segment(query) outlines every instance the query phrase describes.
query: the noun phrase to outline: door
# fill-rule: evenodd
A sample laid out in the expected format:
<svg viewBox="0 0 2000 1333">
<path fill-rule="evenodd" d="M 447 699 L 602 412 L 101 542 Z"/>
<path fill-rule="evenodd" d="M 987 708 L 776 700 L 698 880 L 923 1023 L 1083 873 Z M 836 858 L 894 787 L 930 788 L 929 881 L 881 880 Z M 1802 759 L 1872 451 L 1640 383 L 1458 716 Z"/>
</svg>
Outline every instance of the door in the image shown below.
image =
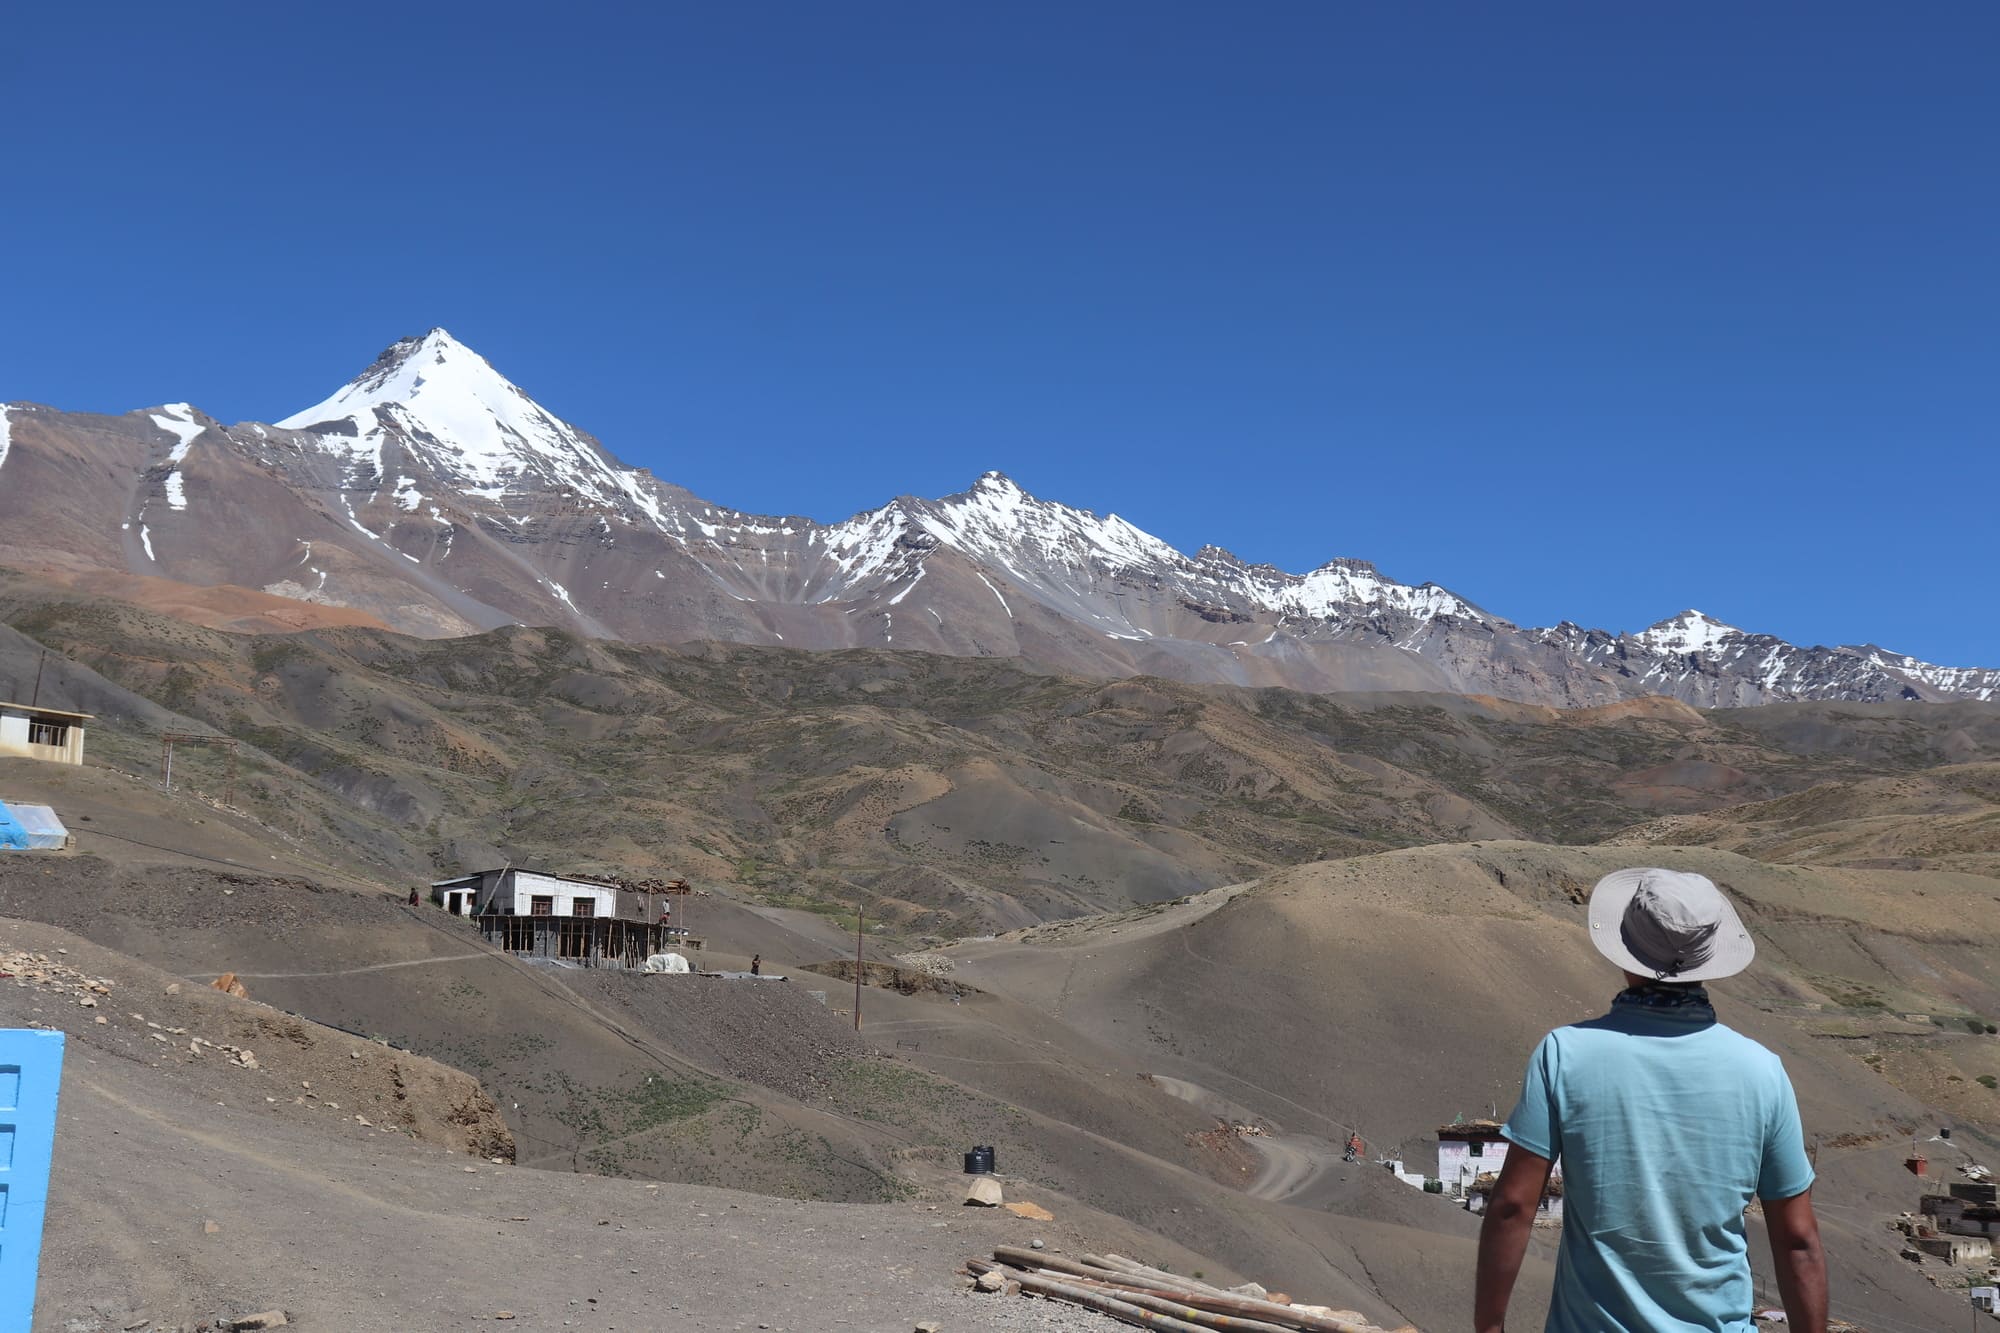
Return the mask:
<svg viewBox="0 0 2000 1333">
<path fill-rule="evenodd" d="M 27 1329 L 31 1324 L 55 1128 L 57 1099 L 64 1046 L 64 1033 L 40 1030 L 0 1029 L 0 1328 Z"/>
<path fill-rule="evenodd" d="M 463 901 L 463 894 L 459 892 L 450 892 L 447 897 L 447 909 L 450 914 L 460 915 Z"/>
</svg>

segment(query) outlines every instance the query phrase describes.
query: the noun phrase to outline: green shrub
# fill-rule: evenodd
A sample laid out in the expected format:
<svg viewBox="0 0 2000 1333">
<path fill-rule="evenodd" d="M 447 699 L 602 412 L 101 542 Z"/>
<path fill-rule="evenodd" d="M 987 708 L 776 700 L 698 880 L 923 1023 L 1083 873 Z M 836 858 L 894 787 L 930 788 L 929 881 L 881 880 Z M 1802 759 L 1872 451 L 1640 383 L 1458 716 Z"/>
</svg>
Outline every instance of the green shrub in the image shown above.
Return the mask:
<svg viewBox="0 0 2000 1333">
<path fill-rule="evenodd" d="M 1976 1081 L 1989 1090 L 2000 1088 L 2000 1080 L 1992 1074 L 1978 1076 Z"/>
</svg>

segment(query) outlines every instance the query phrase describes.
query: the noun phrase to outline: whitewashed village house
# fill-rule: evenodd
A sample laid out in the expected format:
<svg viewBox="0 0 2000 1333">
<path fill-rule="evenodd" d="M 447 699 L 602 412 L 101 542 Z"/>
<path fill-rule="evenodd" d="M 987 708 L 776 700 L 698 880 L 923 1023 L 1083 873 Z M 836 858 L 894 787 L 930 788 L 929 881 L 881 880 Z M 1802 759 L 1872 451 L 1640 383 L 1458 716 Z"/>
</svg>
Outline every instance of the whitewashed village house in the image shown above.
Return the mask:
<svg viewBox="0 0 2000 1333">
<path fill-rule="evenodd" d="M 1438 1130 L 1438 1179 L 1446 1196 L 1462 1200 L 1470 1211 L 1482 1214 L 1511 1144 L 1501 1133 L 1498 1121 L 1472 1120 L 1441 1126 Z M 1556 1163 L 1539 1209 L 1539 1216 L 1558 1220 L 1562 1214 L 1561 1162 Z"/>
</svg>

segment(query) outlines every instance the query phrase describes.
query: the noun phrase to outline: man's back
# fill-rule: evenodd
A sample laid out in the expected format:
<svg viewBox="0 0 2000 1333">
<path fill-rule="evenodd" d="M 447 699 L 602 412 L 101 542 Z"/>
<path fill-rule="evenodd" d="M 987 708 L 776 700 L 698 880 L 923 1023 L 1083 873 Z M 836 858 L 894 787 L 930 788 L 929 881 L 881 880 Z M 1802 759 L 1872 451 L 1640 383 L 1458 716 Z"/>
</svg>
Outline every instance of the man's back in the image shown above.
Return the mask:
<svg viewBox="0 0 2000 1333">
<path fill-rule="evenodd" d="M 1512 1142 L 1544 1158 L 1561 1158 L 1564 1181 L 1564 1232 L 1548 1329 L 1555 1333 L 1604 1333 L 1608 1330 L 1747 1330 L 1753 1295 L 1742 1212 L 1753 1198 L 1789 1199 L 1811 1186 L 1793 1091 L 1776 1055 L 1716 1021 L 1713 1010 L 1699 993 L 1625 992 L 1604 1017 L 1553 1031 L 1530 1059 L 1523 1095 L 1504 1132 Z"/>
</svg>

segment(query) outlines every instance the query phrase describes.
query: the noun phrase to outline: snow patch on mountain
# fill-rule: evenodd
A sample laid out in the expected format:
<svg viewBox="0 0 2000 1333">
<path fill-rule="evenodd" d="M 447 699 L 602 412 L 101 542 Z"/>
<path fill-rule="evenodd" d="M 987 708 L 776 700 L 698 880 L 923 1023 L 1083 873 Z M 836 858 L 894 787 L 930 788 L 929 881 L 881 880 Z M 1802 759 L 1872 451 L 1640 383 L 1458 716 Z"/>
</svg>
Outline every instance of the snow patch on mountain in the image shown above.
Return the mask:
<svg viewBox="0 0 2000 1333">
<path fill-rule="evenodd" d="M 169 453 L 169 461 L 177 463 L 184 459 L 194 439 L 205 431 L 206 427 L 194 419 L 195 411 L 190 403 L 165 404 L 159 412 L 149 414 L 150 419 L 162 430 L 176 437 L 178 442 Z"/>
<path fill-rule="evenodd" d="M 167 461 L 169 470 L 162 481 L 169 509 L 185 512 L 187 505 L 184 484 L 179 467 L 187 456 L 193 442 L 208 428 L 194 419 L 195 409 L 187 402 L 164 405 L 160 412 L 149 414 L 150 420 L 162 430 L 176 437 L 177 442 L 170 450 Z"/>
<path fill-rule="evenodd" d="M 0 404 L 0 467 L 4 467 L 11 447 L 11 424 L 9 416 L 9 409 L 5 404 Z"/>
<path fill-rule="evenodd" d="M 1897 672 L 1944 692 L 1974 698 L 1984 703 L 2000 697 L 2000 670 L 1946 667 L 1922 661 L 1906 655 L 1884 653 L 1881 649 L 1867 649 L 1865 659 L 1869 665 Z"/>
<path fill-rule="evenodd" d="M 1008 603 L 997 587 L 982 574 L 975 572 L 975 576 L 993 593 L 1004 613 L 1011 618 L 1013 614 Z"/>
<path fill-rule="evenodd" d="M 910 530 L 909 516 L 902 506 L 893 503 L 878 510 L 868 511 L 825 529 L 823 545 L 828 559 L 837 573 L 808 599 L 814 602 L 845 600 L 865 585 L 887 574 L 890 560 Z"/>
</svg>

